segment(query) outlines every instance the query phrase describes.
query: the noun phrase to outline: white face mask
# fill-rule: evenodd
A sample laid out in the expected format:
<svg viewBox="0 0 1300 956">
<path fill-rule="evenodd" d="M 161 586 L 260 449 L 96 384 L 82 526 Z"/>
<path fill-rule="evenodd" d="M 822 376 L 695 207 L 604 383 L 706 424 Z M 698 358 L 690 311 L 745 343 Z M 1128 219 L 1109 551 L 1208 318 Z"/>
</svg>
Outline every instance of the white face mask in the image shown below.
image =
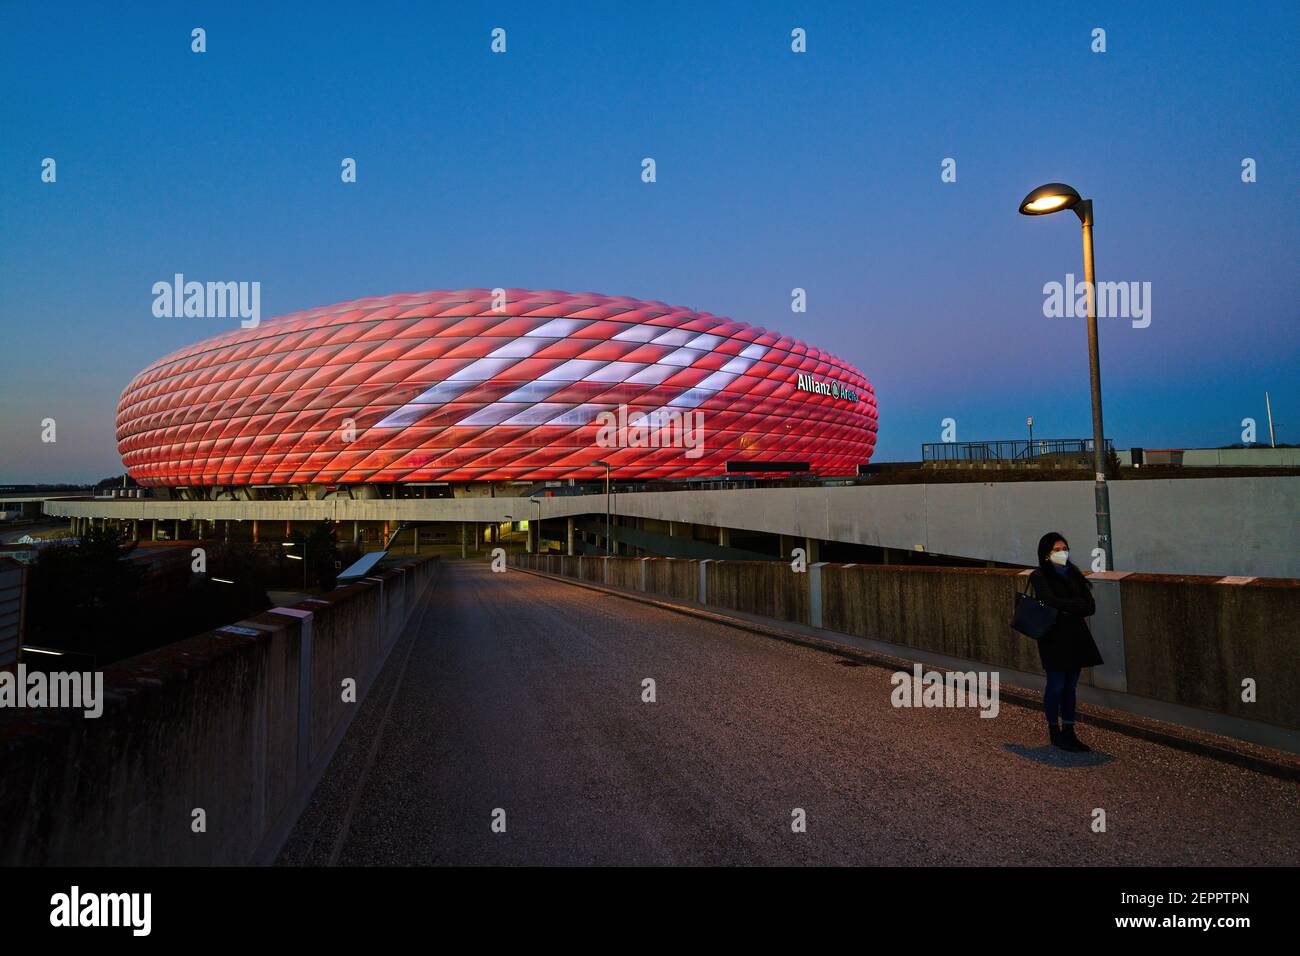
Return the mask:
<svg viewBox="0 0 1300 956">
<path fill-rule="evenodd" d="M 1068 550 L 1050 552 L 1049 560 L 1057 566 L 1064 567 L 1067 563 L 1069 558 L 1069 554 Z"/>
</svg>

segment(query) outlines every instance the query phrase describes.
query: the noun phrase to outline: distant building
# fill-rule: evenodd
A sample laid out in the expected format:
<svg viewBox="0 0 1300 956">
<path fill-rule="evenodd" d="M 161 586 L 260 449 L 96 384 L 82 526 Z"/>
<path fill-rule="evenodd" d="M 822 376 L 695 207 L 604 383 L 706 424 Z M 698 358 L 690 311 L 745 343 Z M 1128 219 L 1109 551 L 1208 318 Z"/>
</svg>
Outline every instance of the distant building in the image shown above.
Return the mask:
<svg viewBox="0 0 1300 956">
<path fill-rule="evenodd" d="M 0 668 L 17 664 L 25 628 L 27 568 L 10 558 L 0 556 Z"/>
</svg>

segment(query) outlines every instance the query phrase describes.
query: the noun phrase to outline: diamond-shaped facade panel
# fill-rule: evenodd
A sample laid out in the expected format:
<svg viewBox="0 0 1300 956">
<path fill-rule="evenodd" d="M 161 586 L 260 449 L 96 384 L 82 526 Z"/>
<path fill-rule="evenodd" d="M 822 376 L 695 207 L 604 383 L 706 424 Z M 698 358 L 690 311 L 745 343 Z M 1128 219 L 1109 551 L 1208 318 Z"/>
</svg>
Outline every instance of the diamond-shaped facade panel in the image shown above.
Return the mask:
<svg viewBox="0 0 1300 956">
<path fill-rule="evenodd" d="M 723 474 L 729 461 L 808 462 L 817 475 L 849 475 L 870 459 L 877 436 L 875 392 L 860 371 L 819 348 L 726 318 L 654 302 L 586 293 L 508 290 L 504 306 L 485 288 L 373 297 L 290 314 L 210 338 L 153 362 L 125 388 L 117 408 L 117 441 L 126 468 L 140 484 L 168 486 L 603 478 L 605 460 L 616 478 L 688 478 Z"/>
</svg>

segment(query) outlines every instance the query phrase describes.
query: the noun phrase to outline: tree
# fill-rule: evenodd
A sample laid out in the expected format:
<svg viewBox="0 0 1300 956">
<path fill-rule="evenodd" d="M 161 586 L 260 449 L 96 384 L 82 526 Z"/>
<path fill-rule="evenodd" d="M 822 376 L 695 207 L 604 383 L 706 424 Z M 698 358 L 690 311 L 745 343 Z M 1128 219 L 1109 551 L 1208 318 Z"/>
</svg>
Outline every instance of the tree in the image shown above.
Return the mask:
<svg viewBox="0 0 1300 956">
<path fill-rule="evenodd" d="M 341 558 L 335 527 L 328 523 L 322 523 L 312 530 L 306 541 L 308 558 L 311 565 L 310 572 L 321 590 L 329 590 L 334 587 L 338 572 L 336 564 Z"/>
<path fill-rule="evenodd" d="M 41 551 L 33 567 L 31 582 L 32 619 L 38 631 L 66 636 L 66 649 L 96 653 L 103 639 L 132 626 L 133 605 L 137 603 L 146 568 L 130 559 L 135 546 L 118 527 L 98 528 L 92 526 L 81 537 L 77 545 L 46 548 Z"/>
<path fill-rule="evenodd" d="M 1118 478 L 1120 473 L 1121 463 L 1118 455 L 1114 448 L 1107 449 L 1106 460 L 1106 464 L 1107 474 L 1109 478 Z"/>
</svg>

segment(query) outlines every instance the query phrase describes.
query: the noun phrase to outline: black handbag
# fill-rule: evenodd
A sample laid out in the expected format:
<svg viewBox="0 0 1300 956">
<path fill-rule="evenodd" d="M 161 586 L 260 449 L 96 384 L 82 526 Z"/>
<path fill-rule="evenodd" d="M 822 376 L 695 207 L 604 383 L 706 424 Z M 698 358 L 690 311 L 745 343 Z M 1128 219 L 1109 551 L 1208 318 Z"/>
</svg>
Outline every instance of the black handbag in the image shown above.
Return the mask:
<svg viewBox="0 0 1300 956">
<path fill-rule="evenodd" d="M 1035 587 L 1032 598 L 1028 592 L 1016 591 L 1014 611 L 1010 625 L 1014 630 L 1030 638 L 1038 640 L 1048 633 L 1056 623 L 1058 610 L 1045 604 L 1037 598 Z"/>
</svg>

